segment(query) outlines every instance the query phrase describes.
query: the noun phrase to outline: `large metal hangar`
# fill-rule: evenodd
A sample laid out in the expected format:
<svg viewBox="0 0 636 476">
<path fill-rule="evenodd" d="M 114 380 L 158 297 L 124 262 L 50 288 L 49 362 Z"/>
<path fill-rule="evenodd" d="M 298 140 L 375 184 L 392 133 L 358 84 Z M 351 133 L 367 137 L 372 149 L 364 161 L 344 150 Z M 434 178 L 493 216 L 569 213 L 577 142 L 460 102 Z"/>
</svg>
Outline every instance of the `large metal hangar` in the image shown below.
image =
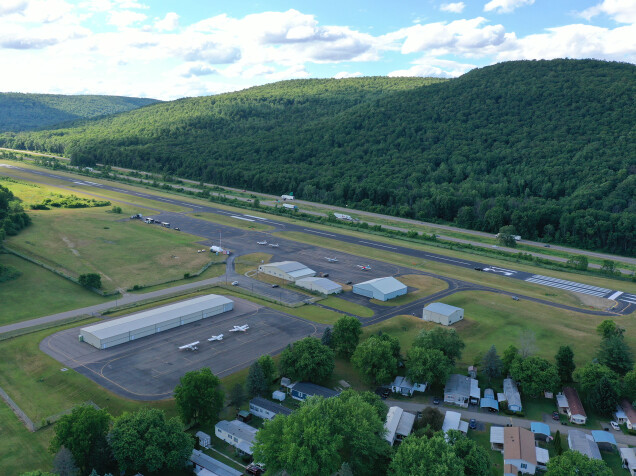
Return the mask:
<svg viewBox="0 0 636 476">
<path fill-rule="evenodd" d="M 234 306 L 234 302 L 226 297 L 218 295 L 206 295 L 154 309 L 137 313 L 84 328 L 80 330 L 79 340 L 90 344 L 99 349 L 104 349 L 167 330 L 232 310 Z"/>
<path fill-rule="evenodd" d="M 296 280 L 295 284 L 300 287 L 327 295 L 342 292 L 342 286 L 337 283 L 326 278 L 318 277 L 309 277 Z"/>
<path fill-rule="evenodd" d="M 384 277 L 382 278 L 378 278 L 353 285 L 353 293 L 382 301 L 386 301 L 407 293 L 408 287 L 393 277 Z"/>
<path fill-rule="evenodd" d="M 294 282 L 301 278 L 312 277 L 316 275 L 316 272 L 303 264 L 295 261 L 284 261 L 282 262 L 278 262 L 263 264 L 258 267 L 258 271 L 265 274 L 281 278 L 287 281 Z"/>
</svg>

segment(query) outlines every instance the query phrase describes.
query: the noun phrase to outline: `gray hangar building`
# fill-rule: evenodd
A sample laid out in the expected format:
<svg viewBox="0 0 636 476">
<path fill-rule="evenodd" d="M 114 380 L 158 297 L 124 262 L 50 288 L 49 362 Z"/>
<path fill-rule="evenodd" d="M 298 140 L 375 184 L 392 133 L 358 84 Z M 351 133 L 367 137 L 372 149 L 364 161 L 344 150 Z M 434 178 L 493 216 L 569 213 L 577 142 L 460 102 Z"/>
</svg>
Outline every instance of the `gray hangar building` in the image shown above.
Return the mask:
<svg viewBox="0 0 636 476">
<path fill-rule="evenodd" d="M 374 279 L 353 285 L 353 293 L 382 301 L 386 301 L 407 293 L 408 287 L 393 277 L 383 277 Z"/>
<path fill-rule="evenodd" d="M 423 320 L 438 323 L 447 326 L 451 325 L 463 319 L 464 315 L 464 309 L 438 302 L 430 304 L 423 309 Z"/>
<path fill-rule="evenodd" d="M 80 329 L 79 341 L 86 342 L 99 349 L 104 349 L 157 333 L 229 311 L 233 310 L 234 302 L 226 297 L 218 295 L 208 295 L 137 313 Z"/>
</svg>

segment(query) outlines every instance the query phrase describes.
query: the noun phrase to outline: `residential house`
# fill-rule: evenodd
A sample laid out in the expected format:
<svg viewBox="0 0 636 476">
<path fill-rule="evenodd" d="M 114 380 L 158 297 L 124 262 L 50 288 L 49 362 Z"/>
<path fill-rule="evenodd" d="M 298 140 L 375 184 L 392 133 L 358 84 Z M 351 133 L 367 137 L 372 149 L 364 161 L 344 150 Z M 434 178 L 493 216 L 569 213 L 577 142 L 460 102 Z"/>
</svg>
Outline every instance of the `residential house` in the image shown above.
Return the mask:
<svg viewBox="0 0 636 476">
<path fill-rule="evenodd" d="M 504 465 L 511 465 L 523 474 L 535 474 L 537 463 L 537 457 L 534 436 L 532 432 L 526 429 L 518 427 L 504 427 Z"/>
<path fill-rule="evenodd" d="M 616 410 L 614 414 L 615 420 L 620 426 L 620 424 L 624 424 L 626 423 L 628 419 L 626 414 L 619 404 L 618 406 L 617 404 Z"/>
<path fill-rule="evenodd" d="M 628 429 L 632 430 L 636 428 L 636 412 L 631 404 L 626 398 L 620 401 L 620 405 L 625 415 L 625 423 Z"/>
<path fill-rule="evenodd" d="M 602 459 L 598 446 L 593 437 L 579 430 L 571 429 L 568 433 L 568 444 L 570 449 L 585 455 L 590 458 L 600 460 Z"/>
<path fill-rule="evenodd" d="M 516 382 L 512 378 L 508 378 L 503 380 L 503 392 L 506 399 L 509 410 L 515 412 L 521 412 L 523 408 L 522 406 L 521 399 Z"/>
<path fill-rule="evenodd" d="M 504 427 L 492 425 L 490 429 L 490 438 L 491 448 L 493 451 L 497 451 L 504 452 Z"/>
<path fill-rule="evenodd" d="M 451 374 L 447 382 L 444 391 L 444 402 L 454 404 L 464 408 L 467 408 L 469 404 L 479 404 L 480 398 L 480 390 L 477 380 L 460 374 Z"/>
<path fill-rule="evenodd" d="M 288 386 L 288 391 L 292 398 L 302 401 L 311 396 L 317 395 L 326 398 L 334 397 L 339 395 L 339 392 L 333 390 L 310 382 L 296 382 Z"/>
<path fill-rule="evenodd" d="M 389 408 L 384 426 L 386 430 L 385 438 L 390 445 L 393 446 L 395 442 L 400 442 L 411 433 L 415 420 L 415 415 L 404 411 L 402 408 L 395 406 Z"/>
<path fill-rule="evenodd" d="M 414 383 L 416 384 L 411 383 L 406 377 L 398 376 L 397 375 L 391 385 L 391 389 L 393 393 L 397 393 L 406 396 L 412 396 L 415 391 L 424 392 L 427 387 L 426 383 L 422 384 Z"/>
<path fill-rule="evenodd" d="M 567 399 L 563 393 L 558 393 L 556 396 L 558 413 L 563 414 L 568 414 L 569 404 L 567 400 Z"/>
<path fill-rule="evenodd" d="M 195 473 L 200 476 L 241 476 L 243 473 L 232 468 L 198 450 L 193 450 L 190 459 L 194 466 Z"/>
<path fill-rule="evenodd" d="M 291 414 L 292 410 L 284 406 L 261 397 L 254 397 L 249 403 L 250 412 L 255 415 L 261 418 L 271 420 L 278 414 L 287 415 Z"/>
<path fill-rule="evenodd" d="M 451 411 L 446 411 L 442 429 L 445 435 L 449 430 L 456 430 L 460 431 L 465 434 L 467 433 L 468 429 L 468 422 L 461 420 L 461 414 L 457 412 Z"/>
<path fill-rule="evenodd" d="M 572 387 L 563 387 L 563 393 L 566 398 L 568 403 L 568 407 L 567 414 L 570 422 L 581 425 L 586 423 L 587 419 L 586 413 L 577 391 Z"/>
<path fill-rule="evenodd" d="M 258 430 L 251 426 L 238 420 L 229 421 L 221 420 L 215 426 L 215 435 L 219 438 L 233 446 L 243 453 L 250 455 L 252 454 L 252 446 L 254 438 Z"/>
<path fill-rule="evenodd" d="M 636 456 L 634 448 L 620 448 L 619 450 L 623 468 L 627 469 L 631 476 L 636 476 Z"/>
</svg>

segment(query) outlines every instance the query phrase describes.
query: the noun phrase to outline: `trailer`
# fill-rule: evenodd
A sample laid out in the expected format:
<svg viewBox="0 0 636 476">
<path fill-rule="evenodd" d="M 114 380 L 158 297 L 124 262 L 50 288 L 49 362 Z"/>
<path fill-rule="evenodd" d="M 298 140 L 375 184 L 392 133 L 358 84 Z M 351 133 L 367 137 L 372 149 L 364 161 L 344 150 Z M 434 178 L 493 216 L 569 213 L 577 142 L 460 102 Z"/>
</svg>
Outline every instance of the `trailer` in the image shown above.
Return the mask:
<svg viewBox="0 0 636 476">
<path fill-rule="evenodd" d="M 290 192 L 289 194 L 285 194 L 280 197 L 285 201 L 286 200 L 294 200 L 294 194 Z"/>
<path fill-rule="evenodd" d="M 283 203 L 283 207 L 287 209 L 293 210 L 297 210 L 299 208 L 295 205 L 285 203 L 284 205 Z"/>
<path fill-rule="evenodd" d="M 156 221 L 152 218 L 150 217 L 146 217 L 148 218 L 145 218 L 144 222 L 148 224 L 152 224 Z"/>
<path fill-rule="evenodd" d="M 335 218 L 337 219 L 349 221 L 353 221 L 353 218 L 349 215 L 338 213 L 334 213 Z"/>
<path fill-rule="evenodd" d="M 170 228 L 170 223 L 166 222 L 161 222 L 161 226 L 163 227 Z"/>
</svg>

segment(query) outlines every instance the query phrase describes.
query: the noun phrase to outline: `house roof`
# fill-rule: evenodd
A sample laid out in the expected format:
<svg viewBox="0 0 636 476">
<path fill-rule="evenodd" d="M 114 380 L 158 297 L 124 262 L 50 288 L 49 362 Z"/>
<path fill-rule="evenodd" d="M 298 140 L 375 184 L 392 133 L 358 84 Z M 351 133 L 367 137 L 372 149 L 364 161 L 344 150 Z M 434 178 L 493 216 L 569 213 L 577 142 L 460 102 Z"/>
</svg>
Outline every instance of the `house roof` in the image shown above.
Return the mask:
<svg viewBox="0 0 636 476">
<path fill-rule="evenodd" d="M 534 465 L 537 464 L 535 448 L 535 441 L 533 433 L 529 430 L 518 427 L 504 427 L 504 460 L 523 460 Z"/>
<path fill-rule="evenodd" d="M 490 431 L 490 442 L 492 443 L 503 444 L 504 442 L 504 427 L 496 426 L 491 426 Z"/>
<path fill-rule="evenodd" d="M 446 316 L 451 316 L 454 312 L 458 311 L 462 311 L 464 309 L 453 306 L 439 302 L 435 302 L 428 305 L 424 308 L 425 311 L 429 311 Z"/>
<path fill-rule="evenodd" d="M 605 443 L 610 444 L 616 446 L 617 444 L 616 440 L 613 434 L 608 431 L 600 430 L 593 430 L 591 431 L 593 439 L 597 443 Z"/>
<path fill-rule="evenodd" d="M 568 441 L 571 450 L 577 451 L 591 458 L 601 460 L 602 458 L 597 443 L 594 441 L 593 437 L 579 430 L 571 429 L 568 433 Z"/>
<path fill-rule="evenodd" d="M 292 389 L 301 393 L 309 395 L 318 395 L 327 398 L 333 397 L 339 395 L 339 392 L 310 382 L 298 382 L 293 385 Z"/>
<path fill-rule="evenodd" d="M 537 446 L 536 448 L 535 446 L 535 452 L 537 463 L 542 463 L 540 464 L 546 465 L 549 460 L 549 454 L 548 450 Z"/>
<path fill-rule="evenodd" d="M 627 419 L 627 416 L 623 409 L 619 406 L 621 405 L 617 405 L 616 412 L 615 410 L 615 415 L 617 419 L 622 420 Z"/>
<path fill-rule="evenodd" d="M 238 476 L 242 475 L 242 472 L 236 470 L 213 458 L 198 450 L 193 450 L 190 459 L 192 462 L 204 468 L 204 469 L 217 476 Z"/>
<path fill-rule="evenodd" d="M 487 397 L 483 397 L 480 401 L 480 408 L 492 408 L 497 410 L 498 411 L 499 410 L 499 406 L 497 400 L 493 398 Z"/>
<path fill-rule="evenodd" d="M 415 415 L 411 413 L 404 411 L 400 418 L 396 433 L 400 435 L 407 436 L 410 434 L 414 425 Z"/>
<path fill-rule="evenodd" d="M 565 408 L 569 407 L 568 401 L 564 394 L 557 394 L 556 396 L 558 408 Z"/>
<path fill-rule="evenodd" d="M 250 405 L 254 405 L 274 413 L 279 414 L 288 415 L 292 413 L 292 410 L 284 406 L 261 397 L 256 397 L 250 400 Z"/>
<path fill-rule="evenodd" d="M 281 262 L 267 263 L 261 266 L 264 267 L 273 267 L 294 277 L 299 276 L 303 276 L 309 274 L 315 273 L 315 271 L 309 268 L 305 265 L 299 262 L 295 261 L 283 261 Z"/>
<path fill-rule="evenodd" d="M 401 415 L 405 412 L 402 408 L 395 406 L 389 408 L 384 426 L 386 430 L 385 435 L 385 439 L 391 444 L 393 443 L 397 430 Z"/>
<path fill-rule="evenodd" d="M 517 386 L 513 379 L 508 378 L 503 380 L 503 392 L 505 396 L 509 406 L 515 406 L 522 407 L 521 398 Z"/>
<path fill-rule="evenodd" d="M 620 448 L 619 451 L 620 451 L 621 459 L 627 462 L 627 465 L 630 470 L 636 469 L 636 454 L 634 448 Z"/>
<path fill-rule="evenodd" d="M 444 393 L 452 394 L 456 394 L 467 398 L 471 396 L 471 378 L 463 375 L 457 374 L 451 374 L 448 379 L 445 386 Z"/>
<path fill-rule="evenodd" d="M 569 406 L 570 413 L 573 415 L 580 415 L 584 417 L 587 417 L 585 410 L 577 392 L 573 387 L 563 387 L 563 393 L 567 399 Z"/>
<path fill-rule="evenodd" d="M 545 423 L 539 422 L 531 422 L 531 431 L 536 434 L 540 434 L 548 436 L 551 434 L 549 425 Z"/>
<path fill-rule="evenodd" d="M 218 422 L 215 426 L 215 428 L 219 428 L 224 431 L 235 436 L 240 439 L 246 441 L 250 443 L 250 445 L 258 431 L 257 429 L 245 423 L 238 420 L 229 421 L 223 420 Z"/>
<path fill-rule="evenodd" d="M 478 399 L 480 399 L 481 395 L 481 394 L 478 381 L 476 379 L 470 378 L 470 397 Z"/>
<path fill-rule="evenodd" d="M 621 400 L 620 405 L 625 414 L 627 418 L 632 424 L 636 423 L 636 412 L 633 407 L 631 403 L 626 399 L 622 399 L 624 400 Z"/>
<path fill-rule="evenodd" d="M 396 376 L 394 380 L 391 385 L 397 387 L 413 389 L 414 385 L 405 377 L 401 376 Z"/>
<path fill-rule="evenodd" d="M 461 413 L 452 411 L 446 411 L 443 423 L 442 431 L 445 433 L 449 430 L 458 430 L 460 426 Z"/>
<path fill-rule="evenodd" d="M 376 289 L 382 293 L 386 294 L 402 290 L 408 287 L 396 279 L 392 277 L 380 277 L 382 278 L 377 278 L 367 281 L 359 283 L 355 286 L 367 285 Z"/>
<path fill-rule="evenodd" d="M 504 464 L 504 476 L 513 475 L 517 476 L 519 471 L 518 469 L 515 465 L 511 464 Z"/>
<path fill-rule="evenodd" d="M 302 287 L 312 284 L 315 286 L 318 286 L 328 291 L 333 291 L 342 290 L 342 286 L 331 280 L 326 278 L 320 277 L 306 277 L 296 281 L 295 284 Z"/>
</svg>

